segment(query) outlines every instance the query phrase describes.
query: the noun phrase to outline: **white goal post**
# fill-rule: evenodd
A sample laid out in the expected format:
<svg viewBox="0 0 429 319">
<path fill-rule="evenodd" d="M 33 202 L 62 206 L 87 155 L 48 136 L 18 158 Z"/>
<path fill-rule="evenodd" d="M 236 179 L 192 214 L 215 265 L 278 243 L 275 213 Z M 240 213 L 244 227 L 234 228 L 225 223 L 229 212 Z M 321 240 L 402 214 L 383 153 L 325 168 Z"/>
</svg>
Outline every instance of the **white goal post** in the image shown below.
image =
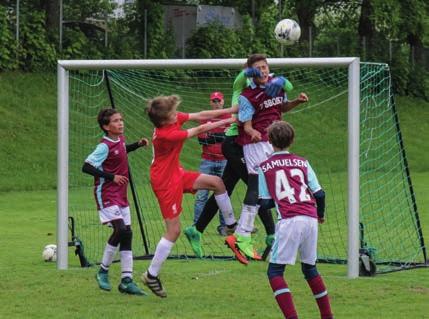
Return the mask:
<svg viewBox="0 0 429 319">
<path fill-rule="evenodd" d="M 68 178 L 69 152 L 69 70 L 92 70 L 115 69 L 151 69 L 210 68 L 214 69 L 229 68 L 235 68 L 239 70 L 245 63 L 246 59 L 180 59 L 175 60 L 59 60 L 57 65 L 58 87 L 58 128 L 57 185 L 57 269 L 68 269 L 68 196 L 69 182 Z M 348 223 L 348 249 L 347 253 L 348 277 L 356 279 L 359 275 L 359 242 L 360 238 L 359 227 L 359 173 L 360 99 L 360 59 L 356 57 L 344 57 L 340 58 L 269 58 L 268 62 L 271 67 L 281 66 L 326 67 L 335 67 L 348 68 L 348 183 L 348 203 L 347 207 Z"/>
</svg>

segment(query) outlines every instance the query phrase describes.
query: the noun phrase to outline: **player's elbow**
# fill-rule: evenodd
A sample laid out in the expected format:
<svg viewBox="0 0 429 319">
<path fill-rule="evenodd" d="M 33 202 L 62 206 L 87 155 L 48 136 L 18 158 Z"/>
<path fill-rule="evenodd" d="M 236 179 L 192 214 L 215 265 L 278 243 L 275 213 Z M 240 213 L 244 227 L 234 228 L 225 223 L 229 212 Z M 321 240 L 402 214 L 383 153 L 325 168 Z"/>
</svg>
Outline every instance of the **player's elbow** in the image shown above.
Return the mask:
<svg viewBox="0 0 429 319">
<path fill-rule="evenodd" d="M 317 214 L 319 218 L 324 218 L 325 210 L 325 193 L 322 188 L 320 190 L 314 193 L 313 195 L 316 201 L 317 209 Z"/>
</svg>

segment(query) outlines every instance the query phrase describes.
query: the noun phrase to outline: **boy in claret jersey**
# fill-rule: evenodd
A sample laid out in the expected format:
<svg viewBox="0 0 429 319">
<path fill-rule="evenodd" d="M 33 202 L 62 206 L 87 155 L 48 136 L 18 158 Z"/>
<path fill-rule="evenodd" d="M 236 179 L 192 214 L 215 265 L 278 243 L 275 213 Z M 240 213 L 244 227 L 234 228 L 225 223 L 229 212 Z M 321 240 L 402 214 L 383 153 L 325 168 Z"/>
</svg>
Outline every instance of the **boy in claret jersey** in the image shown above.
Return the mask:
<svg viewBox="0 0 429 319">
<path fill-rule="evenodd" d="M 322 319 L 333 319 L 328 293 L 323 280 L 316 267 L 317 252 L 318 223 L 324 223 L 325 195 L 309 162 L 304 158 L 288 152 L 288 148 L 293 142 L 295 133 L 293 127 L 288 123 L 281 120 L 270 125 L 268 129 L 269 142 L 273 145 L 274 152 L 269 158 L 261 163 L 258 170 L 259 178 L 259 194 L 261 201 L 274 200 L 279 220 L 276 226 L 276 231 L 267 273 L 275 298 L 286 319 L 298 319 L 294 305 L 291 292 L 286 281 L 283 277 L 286 265 L 294 265 L 299 250 L 302 272 L 316 300 Z"/>
</svg>

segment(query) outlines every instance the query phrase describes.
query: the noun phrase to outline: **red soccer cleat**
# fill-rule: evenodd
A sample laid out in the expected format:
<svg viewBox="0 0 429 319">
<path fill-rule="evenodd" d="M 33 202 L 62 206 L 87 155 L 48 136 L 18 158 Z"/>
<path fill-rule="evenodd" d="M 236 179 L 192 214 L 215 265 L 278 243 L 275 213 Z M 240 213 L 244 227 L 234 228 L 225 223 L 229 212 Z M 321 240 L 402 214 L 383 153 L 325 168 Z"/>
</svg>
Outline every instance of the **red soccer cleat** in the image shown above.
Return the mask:
<svg viewBox="0 0 429 319">
<path fill-rule="evenodd" d="M 245 265 L 247 265 L 249 262 L 247 258 L 243 255 L 237 247 L 236 244 L 236 237 L 233 235 L 229 235 L 231 236 L 227 236 L 225 240 L 225 245 L 227 245 L 233 252 L 237 260 L 241 263 Z"/>
</svg>

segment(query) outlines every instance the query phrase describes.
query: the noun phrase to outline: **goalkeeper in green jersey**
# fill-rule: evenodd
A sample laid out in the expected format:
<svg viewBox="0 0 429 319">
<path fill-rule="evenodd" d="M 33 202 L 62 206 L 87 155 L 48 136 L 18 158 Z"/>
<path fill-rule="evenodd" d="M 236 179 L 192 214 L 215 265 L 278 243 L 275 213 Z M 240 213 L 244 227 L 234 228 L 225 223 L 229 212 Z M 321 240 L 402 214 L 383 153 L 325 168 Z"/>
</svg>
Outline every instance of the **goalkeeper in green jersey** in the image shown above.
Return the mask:
<svg viewBox="0 0 429 319">
<path fill-rule="evenodd" d="M 222 177 L 224 183 L 227 191 L 231 195 L 238 181 L 241 180 L 247 185 L 248 175 L 244 158 L 242 146 L 236 143 L 235 139 L 238 135 L 238 129 L 237 124 L 235 121 L 226 132 L 224 141 L 222 145 L 222 151 L 227 161 Z M 196 222 L 194 226 L 187 227 L 184 232 L 196 256 L 202 258 L 204 254 L 201 244 L 201 240 L 202 234 L 216 214 L 219 209 L 213 195 L 207 201 L 199 218 Z M 238 105 L 238 99 L 243 89 L 251 83 L 250 77 L 260 75 L 259 70 L 251 68 L 245 68 L 239 73 L 234 81 L 233 88 L 232 105 Z M 275 228 L 273 218 L 269 209 L 260 207 L 258 213 L 264 226 L 266 233 L 266 245 L 270 247 L 274 237 Z M 293 85 L 286 78 L 283 84 L 283 89 L 289 92 L 293 90 Z M 236 224 L 226 226 L 226 230 L 228 235 L 234 232 Z M 273 85 L 270 90 L 276 89 Z"/>
</svg>

